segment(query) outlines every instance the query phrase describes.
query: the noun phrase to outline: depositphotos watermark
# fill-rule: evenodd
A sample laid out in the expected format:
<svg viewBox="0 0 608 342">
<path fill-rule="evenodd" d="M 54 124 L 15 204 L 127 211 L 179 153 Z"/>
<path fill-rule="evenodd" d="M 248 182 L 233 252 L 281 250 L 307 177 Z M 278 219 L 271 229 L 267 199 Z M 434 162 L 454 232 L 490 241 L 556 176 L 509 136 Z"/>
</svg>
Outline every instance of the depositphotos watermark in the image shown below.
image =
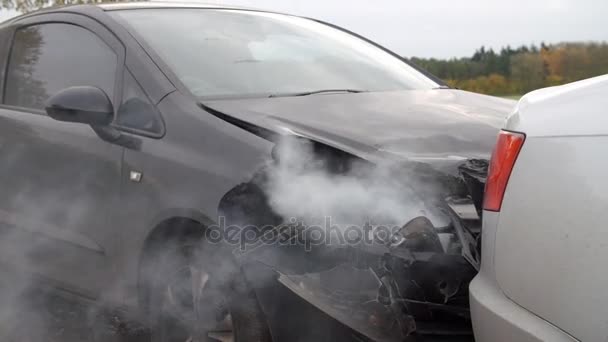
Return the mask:
<svg viewBox="0 0 608 342">
<path fill-rule="evenodd" d="M 239 247 L 241 251 L 250 250 L 265 245 L 279 245 L 283 246 L 296 245 L 304 246 L 306 251 L 310 251 L 315 246 L 352 246 L 364 244 L 387 243 L 402 226 L 374 225 L 368 223 L 361 225 L 340 225 L 333 223 L 331 216 L 324 217 L 322 224 L 306 224 L 301 220 L 292 217 L 285 223 L 278 226 L 270 225 L 261 226 L 251 225 L 226 225 L 226 217 L 220 216 L 217 225 L 211 225 L 205 230 L 206 241 L 213 243 L 221 243 Z"/>
</svg>

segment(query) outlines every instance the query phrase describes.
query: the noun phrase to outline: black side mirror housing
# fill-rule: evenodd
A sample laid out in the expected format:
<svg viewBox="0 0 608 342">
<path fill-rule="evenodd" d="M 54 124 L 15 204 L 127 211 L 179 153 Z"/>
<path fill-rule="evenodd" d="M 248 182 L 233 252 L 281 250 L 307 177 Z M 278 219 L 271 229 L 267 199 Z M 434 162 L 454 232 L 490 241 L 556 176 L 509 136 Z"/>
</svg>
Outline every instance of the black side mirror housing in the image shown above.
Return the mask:
<svg viewBox="0 0 608 342">
<path fill-rule="evenodd" d="M 46 103 L 46 111 L 49 116 L 54 119 L 60 121 L 86 124 L 90 125 L 99 138 L 110 143 L 136 150 L 141 149 L 141 139 L 127 135 L 123 135 L 118 129 L 111 125 L 114 117 L 114 110 L 111 101 L 105 92 L 97 87 L 87 86 L 77 86 L 63 89 L 59 92 L 48 99 Z"/>
<path fill-rule="evenodd" d="M 104 91 L 96 87 L 88 86 L 77 86 L 64 89 L 49 98 L 46 103 L 46 111 L 49 116 L 56 120 L 61 121 L 87 124 L 93 126 L 107 126 L 111 124 L 113 120 L 114 112 L 113 106 L 110 99 Z"/>
</svg>

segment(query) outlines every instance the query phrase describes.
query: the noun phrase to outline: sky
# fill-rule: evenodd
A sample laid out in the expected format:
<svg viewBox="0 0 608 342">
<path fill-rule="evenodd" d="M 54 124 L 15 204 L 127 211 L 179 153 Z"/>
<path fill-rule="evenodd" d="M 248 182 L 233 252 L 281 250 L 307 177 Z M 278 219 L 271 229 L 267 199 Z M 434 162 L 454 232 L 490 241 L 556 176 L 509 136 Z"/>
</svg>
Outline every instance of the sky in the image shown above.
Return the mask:
<svg viewBox="0 0 608 342">
<path fill-rule="evenodd" d="M 508 45 L 514 46 L 565 41 L 608 41 L 608 0 L 403 0 L 211 0 L 206 2 L 241 5 L 312 17 L 333 23 L 363 35 L 404 56 L 447 58 L 469 56 L 482 45 L 496 49 Z M 0 22 L 16 13 L 0 10 Z"/>
</svg>

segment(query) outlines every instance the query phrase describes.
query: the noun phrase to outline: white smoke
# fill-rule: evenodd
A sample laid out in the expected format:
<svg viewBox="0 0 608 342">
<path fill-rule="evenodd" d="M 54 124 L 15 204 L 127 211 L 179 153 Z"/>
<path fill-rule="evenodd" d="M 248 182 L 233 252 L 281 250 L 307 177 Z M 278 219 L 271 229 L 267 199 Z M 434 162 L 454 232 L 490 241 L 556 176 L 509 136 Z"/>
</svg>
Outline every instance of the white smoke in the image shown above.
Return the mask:
<svg viewBox="0 0 608 342">
<path fill-rule="evenodd" d="M 279 161 L 270 169 L 266 191 L 273 210 L 284 218 L 294 217 L 306 221 L 318 222 L 325 217 L 331 217 L 333 221 L 342 224 L 362 225 L 368 222 L 385 225 L 401 225 L 413 218 L 427 213 L 426 206 L 412 186 L 416 181 L 413 172 L 402 166 L 390 164 L 371 166 L 362 161 L 352 163 L 346 173 L 337 173 L 329 171 L 324 160 L 315 155 L 312 143 L 298 139 L 284 138 L 277 145 L 276 156 Z"/>
</svg>

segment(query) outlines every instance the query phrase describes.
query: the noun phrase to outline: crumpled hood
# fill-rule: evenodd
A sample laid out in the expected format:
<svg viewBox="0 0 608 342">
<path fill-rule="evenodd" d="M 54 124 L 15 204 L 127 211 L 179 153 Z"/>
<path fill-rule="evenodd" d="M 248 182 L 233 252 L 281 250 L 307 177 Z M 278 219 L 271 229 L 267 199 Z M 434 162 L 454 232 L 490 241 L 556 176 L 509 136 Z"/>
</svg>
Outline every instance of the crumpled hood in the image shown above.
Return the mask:
<svg viewBox="0 0 608 342">
<path fill-rule="evenodd" d="M 452 89 L 360 93 L 356 94 L 324 94 L 296 97 L 207 101 L 202 105 L 216 115 L 220 114 L 231 121 L 259 127 L 276 133 L 299 135 L 340 149 L 366 159 L 375 159 L 379 156 L 415 160 L 489 158 L 497 133 L 516 104 L 514 101 Z"/>
</svg>

